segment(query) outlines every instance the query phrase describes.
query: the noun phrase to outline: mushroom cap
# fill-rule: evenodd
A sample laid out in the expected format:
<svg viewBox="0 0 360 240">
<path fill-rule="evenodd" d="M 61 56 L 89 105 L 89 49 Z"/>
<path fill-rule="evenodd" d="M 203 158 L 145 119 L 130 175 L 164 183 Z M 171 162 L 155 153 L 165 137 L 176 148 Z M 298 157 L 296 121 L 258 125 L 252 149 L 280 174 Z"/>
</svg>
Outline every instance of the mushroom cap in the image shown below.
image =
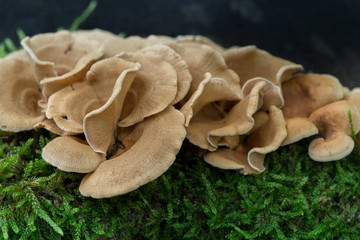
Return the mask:
<svg viewBox="0 0 360 240">
<path fill-rule="evenodd" d="M 120 118 L 126 94 L 134 80 L 136 74 L 140 68 L 140 64 L 128 62 L 120 58 L 115 57 L 111 58 L 105 59 L 93 65 L 89 72 L 87 74 L 87 80 L 94 88 L 97 97 L 102 105 L 102 106 L 86 114 L 83 121 L 84 132 L 86 139 L 95 152 L 106 154 L 107 151 L 114 141 L 113 133 L 116 130 L 117 124 Z"/>
<path fill-rule="evenodd" d="M 93 86 L 87 82 L 77 82 L 66 87 L 56 92 L 49 97 L 47 106 L 46 111 L 46 117 L 53 120 L 56 125 L 62 130 L 66 132 L 83 133 L 83 120 L 86 114 L 102 106 L 99 100 L 95 90 Z"/>
<path fill-rule="evenodd" d="M 307 118 L 297 117 L 293 117 L 295 118 L 285 118 L 286 122 L 287 136 L 284 140 L 281 145 L 283 146 L 291 144 L 299 141 L 302 139 L 309 137 L 313 135 L 318 134 L 318 130 L 316 126 Z"/>
<path fill-rule="evenodd" d="M 265 156 L 268 153 L 276 150 L 286 136 L 285 120 L 284 119 L 281 110 L 272 105 L 266 122 L 262 121 L 267 118 L 263 117 L 264 112 L 256 117 L 255 122 L 258 118 L 261 123 L 255 124 L 257 129 L 252 132 L 247 138 L 236 150 L 228 149 L 217 149 L 216 151 L 205 154 L 204 159 L 205 161 L 214 166 L 224 169 L 235 169 L 242 170 L 242 173 L 246 175 L 248 174 L 259 173 L 263 172 L 265 169 L 263 164 Z"/>
<path fill-rule="evenodd" d="M 80 191 L 83 196 L 90 196 L 94 198 L 105 198 L 123 194 L 132 191 L 149 182 L 155 179 L 165 172 L 173 163 L 185 137 L 184 118 L 182 114 L 171 105 L 163 111 L 146 119 L 138 125 L 144 124 L 142 134 L 138 141 L 127 151 L 119 156 L 101 163 L 97 169 L 92 173 L 87 174 L 83 179 L 80 185 Z"/>
<path fill-rule="evenodd" d="M 264 163 L 264 159 L 266 154 L 277 150 L 287 135 L 286 124 L 282 111 L 274 106 L 271 106 L 269 110 L 269 119 L 264 125 L 260 127 L 250 135 L 246 141 L 246 148 L 250 149 L 248 153 L 248 161 L 250 166 L 257 171 L 262 172 L 265 170 Z"/>
<path fill-rule="evenodd" d="M 130 104 L 130 109 L 128 108 L 126 115 L 122 114 L 121 118 L 118 124 L 121 127 L 127 127 L 142 121 L 146 118 L 163 110 L 174 101 L 177 93 L 177 73 L 173 66 L 165 60 L 162 56 L 149 53 L 141 53 L 139 52 L 135 53 L 122 53 L 117 56 L 129 62 L 137 62 L 141 64 L 141 69 L 138 71 L 129 91 L 133 93 L 134 102 L 130 102 L 125 98 L 126 103 Z"/>
<path fill-rule="evenodd" d="M 41 98 L 41 93 L 38 84 L 33 76 L 31 67 L 29 61 L 22 58 L 16 57 L 14 56 L 10 58 L 6 58 L 0 62 L 0 80 L 1 88 L 3 91 L 0 95 L 0 129 L 4 131 L 9 131 L 16 132 L 33 129 L 34 125 L 44 119 L 44 117 L 37 103 Z M 17 52 L 21 54 L 23 53 Z"/>
<path fill-rule="evenodd" d="M 103 45 L 97 41 L 88 39 L 84 37 L 74 37 L 69 31 L 58 31 L 60 32 L 52 33 L 39 34 L 30 38 L 26 37 L 21 43 L 30 58 L 34 74 L 37 81 L 41 83 L 43 90 L 43 95 L 47 98 L 53 93 L 62 88 L 77 81 L 81 81 L 92 64 L 103 55 Z"/>
<path fill-rule="evenodd" d="M 218 109 L 214 107 L 214 103 L 208 104 L 199 111 L 197 113 L 191 120 L 187 128 L 187 139 L 193 144 L 207 150 L 212 151 L 216 150 L 220 146 L 226 146 L 228 147 L 239 144 L 232 144 L 226 140 L 239 141 L 239 137 L 225 140 L 224 137 L 244 135 L 248 133 L 253 128 L 254 124 L 253 114 L 258 110 L 262 103 L 260 93 L 261 89 L 265 86 L 266 82 L 258 82 L 246 97 L 235 104 L 225 116 L 223 116 L 222 112 Z M 211 96 L 218 96 L 221 94 L 208 94 Z M 219 89 L 215 84 L 213 89 Z"/>
<path fill-rule="evenodd" d="M 205 73 L 203 81 L 199 85 L 197 90 L 193 94 L 190 98 L 182 107 L 180 111 L 184 114 L 185 118 L 185 126 L 189 126 L 189 124 L 193 116 L 197 114 L 204 106 L 212 102 L 220 101 L 224 100 L 229 101 L 239 101 L 242 97 L 241 93 L 235 92 L 228 83 L 224 80 L 220 78 L 213 78 L 210 73 Z"/>
<path fill-rule="evenodd" d="M 344 94 L 343 89 L 338 79 L 330 75 L 324 74 L 301 74 L 294 77 L 287 81 L 282 84 L 282 88 L 283 94 L 285 100 L 285 104 L 282 110 L 284 115 L 286 118 L 299 117 L 308 117 L 314 111 L 320 107 L 332 102 L 337 101 L 343 98 Z"/>
<path fill-rule="evenodd" d="M 94 152 L 90 146 L 88 145 L 86 141 L 74 136 L 61 136 L 63 137 L 58 137 L 49 142 L 42 150 L 42 156 L 45 161 L 58 168 L 63 171 L 69 172 L 86 173 L 94 171 L 98 166 L 101 162 L 105 161 L 105 156 Z"/>
<path fill-rule="evenodd" d="M 188 66 L 184 60 L 182 60 L 181 56 L 168 46 L 160 44 L 155 44 L 144 48 L 140 51 L 146 53 L 151 53 L 156 54 L 162 56 L 164 60 L 168 62 L 173 66 L 177 73 L 177 93 L 174 99 L 171 104 L 173 105 L 181 101 L 186 95 L 190 87 L 191 81 L 192 81 L 192 77 L 189 71 Z"/>
<path fill-rule="evenodd" d="M 78 133 L 62 130 L 64 129 L 59 128 L 57 124 L 55 123 L 53 119 L 49 119 L 45 118 L 43 121 L 39 122 L 34 125 L 34 129 L 37 130 L 43 128 L 57 135 L 65 136 L 68 135 L 75 135 Z"/>
<path fill-rule="evenodd" d="M 338 160 L 350 154 L 354 147 L 354 142 L 351 136 L 351 128 L 348 116 L 348 111 L 350 111 L 352 117 L 353 129 L 356 135 L 360 130 L 360 110 L 352 102 L 345 100 L 333 102 L 318 109 L 311 114 L 309 118 L 316 125 L 319 130 L 320 138 L 313 140 L 309 146 L 309 154 L 312 159 L 316 161 L 322 161 L 322 162 Z"/>
<path fill-rule="evenodd" d="M 204 74 L 208 72 L 214 77 L 223 79 L 229 84 L 233 91 L 241 94 L 240 80 L 236 73 L 232 70 L 228 68 L 222 55 L 209 46 L 207 45 L 201 45 L 189 43 L 185 42 L 181 44 L 170 44 L 169 46 L 175 50 L 182 58 L 188 65 L 190 72 L 192 76 L 192 80 L 190 88 L 184 100 L 187 101 L 193 94 L 197 90 L 199 85 L 204 79 Z"/>
<path fill-rule="evenodd" d="M 244 84 L 242 89 L 243 95 L 246 95 L 250 93 L 250 92 L 258 82 L 265 82 L 265 85 L 263 86 L 261 90 L 262 98 L 262 103 L 261 110 L 266 111 L 268 111 L 271 105 L 273 105 L 281 109 L 284 105 L 284 99 L 283 97 L 281 88 L 273 83 L 267 79 L 262 77 L 256 77 L 249 80 Z"/>
<path fill-rule="evenodd" d="M 262 77 L 267 79 L 276 85 L 279 85 L 283 82 L 290 78 L 294 73 L 303 69 L 301 65 L 296 64 L 287 60 L 276 57 L 263 50 L 256 48 L 256 46 L 246 46 L 244 47 L 234 47 L 229 49 L 223 54 L 226 62 L 229 68 L 234 70 L 240 78 L 241 86 L 243 86 L 246 81 L 255 77 Z"/>
<path fill-rule="evenodd" d="M 259 173 L 259 172 L 252 168 L 249 164 L 247 160 L 247 154 L 243 152 L 233 150 L 229 149 L 219 149 L 215 151 L 207 153 L 204 156 L 204 161 L 213 166 L 221 169 L 232 170 L 239 170 L 245 175 L 257 173 Z"/>
</svg>

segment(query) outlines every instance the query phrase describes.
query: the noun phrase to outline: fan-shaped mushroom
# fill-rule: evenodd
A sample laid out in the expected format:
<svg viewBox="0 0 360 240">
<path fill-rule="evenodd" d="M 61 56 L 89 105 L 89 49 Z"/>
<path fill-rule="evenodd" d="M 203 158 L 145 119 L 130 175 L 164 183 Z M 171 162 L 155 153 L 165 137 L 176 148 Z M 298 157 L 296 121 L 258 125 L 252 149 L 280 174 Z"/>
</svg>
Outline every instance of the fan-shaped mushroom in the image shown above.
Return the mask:
<svg viewBox="0 0 360 240">
<path fill-rule="evenodd" d="M 53 93 L 62 88 L 75 82 L 80 81 L 84 78 L 91 65 L 103 55 L 103 46 L 97 41 L 89 40 L 84 37 L 73 37 L 69 31 L 61 31 L 60 32 L 54 33 L 39 34 L 30 38 L 26 37 L 21 43 L 30 58 L 35 76 L 37 80 L 42 86 L 43 95 L 47 98 Z"/>
<path fill-rule="evenodd" d="M 230 69 L 234 70 L 238 75 L 240 77 L 241 85 L 242 86 L 250 79 L 257 77 L 262 77 L 267 79 L 275 84 L 279 86 L 283 82 L 291 77 L 294 73 L 303 69 L 302 66 L 291 62 L 287 60 L 276 57 L 263 50 L 258 49 L 254 46 L 246 46 L 244 47 L 235 47 L 231 48 L 224 53 L 224 56 L 226 63 Z"/>
<path fill-rule="evenodd" d="M 356 135 L 360 130 L 360 110 L 352 102 L 345 100 L 333 102 L 318 109 L 311 114 L 309 118 L 316 125 L 319 130 L 320 138 L 313 140 L 309 146 L 309 155 L 313 160 L 320 161 L 329 161 L 338 160 L 346 156 L 351 153 L 354 147 L 354 142 L 350 135 L 351 135 L 351 128 L 348 116 L 348 111 L 351 112 L 353 127 Z"/>
<path fill-rule="evenodd" d="M 0 130 L 17 132 L 32 129 L 36 123 L 43 121 L 44 117 L 37 103 L 41 98 L 41 93 L 38 84 L 32 74 L 32 70 L 29 61 L 25 60 L 21 57 L 17 57 L 13 56 L 0 61 L 0 81 L 2 92 L 0 95 Z"/>
<path fill-rule="evenodd" d="M 285 104 L 282 110 L 287 123 L 287 127 L 288 135 L 282 144 L 285 145 L 301 140 L 301 139 L 319 133 L 316 127 L 308 118 L 310 114 L 320 107 L 332 102 L 340 100 L 345 96 L 341 85 L 338 79 L 332 76 L 324 74 L 323 75 L 317 74 L 302 74 L 294 77 L 282 84 L 282 88 Z"/>
<path fill-rule="evenodd" d="M 63 171 L 70 172 L 86 173 L 94 171 L 98 166 L 101 162 L 105 161 L 105 156 L 94 152 L 90 146 L 88 145 L 86 141 L 74 136 L 65 136 L 61 137 L 58 137 L 49 142 L 42 150 L 42 156 L 46 162 L 47 162 Z"/>
<path fill-rule="evenodd" d="M 158 177 L 162 174 L 172 165 L 185 137 L 184 118 L 180 112 L 171 106 L 170 106 L 163 111 L 144 120 L 145 121 L 138 124 L 135 128 L 140 125 L 144 125 L 142 134 L 136 143 L 128 150 L 119 156 L 101 163 L 97 169 L 92 173 L 87 174 L 83 179 L 80 185 L 80 192 L 85 196 L 90 196 L 94 198 L 105 198 L 127 193 L 134 190 Z"/>
<path fill-rule="evenodd" d="M 260 126 L 262 124 L 256 124 L 256 128 L 236 150 L 226 149 L 219 149 L 214 152 L 205 153 L 204 159 L 206 162 L 216 167 L 227 169 L 239 169 L 245 174 L 259 173 L 265 170 L 263 163 L 266 154 L 271 152 L 277 150 L 283 140 L 286 136 L 286 132 L 285 121 L 282 112 L 274 106 L 271 106 L 269 110 L 269 115 L 264 125 Z M 264 120 L 264 112 L 254 117 L 256 122 L 258 117 L 263 124 Z"/>
</svg>

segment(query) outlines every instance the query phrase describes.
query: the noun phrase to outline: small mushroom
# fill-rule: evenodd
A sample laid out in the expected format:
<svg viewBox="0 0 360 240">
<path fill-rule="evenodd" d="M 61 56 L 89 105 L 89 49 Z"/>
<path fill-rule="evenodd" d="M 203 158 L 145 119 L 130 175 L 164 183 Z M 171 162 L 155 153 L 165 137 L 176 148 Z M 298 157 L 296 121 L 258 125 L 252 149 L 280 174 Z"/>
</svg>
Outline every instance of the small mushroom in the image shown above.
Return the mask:
<svg viewBox="0 0 360 240">
<path fill-rule="evenodd" d="M 145 118 L 160 112 L 173 102 L 177 93 L 177 73 L 174 67 L 160 55 L 149 53 L 143 53 L 138 52 L 134 53 L 122 53 L 117 56 L 129 62 L 137 62 L 141 64 L 141 68 L 137 73 L 129 91 L 132 92 L 133 101 L 131 102 L 125 98 L 125 102 L 130 105 L 130 109 L 128 108 L 126 115 L 122 114 L 121 118 L 118 124 L 121 127 L 127 127 L 142 121 Z"/>
<path fill-rule="evenodd" d="M 24 59 L 23 57 L 17 57 L 13 56 L 0 61 L 0 81 L 2 92 L 0 95 L 0 129 L 4 131 L 9 131 L 16 132 L 33 129 L 34 125 L 44 119 L 44 117 L 37 103 L 41 98 L 41 93 L 38 85 L 32 74 L 32 70 L 29 61 Z M 17 54 L 23 55 L 19 51 Z"/>
<path fill-rule="evenodd" d="M 119 156 L 101 163 L 97 169 L 92 173 L 87 174 L 83 179 L 80 185 L 80 193 L 85 196 L 90 196 L 94 198 L 105 198 L 123 194 L 130 192 L 155 179 L 165 172 L 173 163 L 185 137 L 184 118 L 182 114 L 171 105 L 163 111 L 144 120 L 144 122 L 139 123 L 135 128 L 140 125 L 144 125 L 142 134 L 136 143 L 128 150 Z"/>
<path fill-rule="evenodd" d="M 105 59 L 93 65 L 89 72 L 87 74 L 87 80 L 94 88 L 97 97 L 102 105 L 102 106 L 86 114 L 83 121 L 84 132 L 86 139 L 95 152 L 106 154 L 114 140 L 113 134 L 116 129 L 117 123 L 120 118 L 126 94 L 134 80 L 135 76 L 138 72 L 140 68 L 140 64 L 128 62 L 120 58 L 115 57 L 111 58 Z"/>
<path fill-rule="evenodd" d="M 198 88 L 199 84 L 203 81 L 203 77 L 205 73 L 209 72 L 214 78 L 220 78 L 226 81 L 234 91 L 240 94 L 241 90 L 239 77 L 237 75 L 234 71 L 228 68 L 222 55 L 209 46 L 205 45 L 201 45 L 188 43 L 185 42 L 181 44 L 169 44 L 169 46 L 175 50 L 182 58 L 188 65 L 190 72 L 192 76 L 192 80 L 189 91 L 184 99 L 184 103 L 189 99 Z"/>
<path fill-rule="evenodd" d="M 349 101 L 345 100 L 338 101 L 328 104 L 318 109 L 311 114 L 309 118 L 317 127 L 319 131 L 320 138 L 314 139 L 309 146 L 309 155 L 313 160 L 322 162 L 338 160 L 343 158 L 352 152 L 354 146 L 354 142 L 351 136 L 351 128 L 348 116 L 348 111 L 351 112 L 353 127 L 356 135 L 360 130 L 360 109 L 356 107 L 356 105 Z"/>
<path fill-rule="evenodd" d="M 84 37 L 74 38 L 69 31 L 60 31 L 60 32 L 54 33 L 39 34 L 30 38 L 26 37 L 21 43 L 30 58 L 35 77 L 42 87 L 43 93 L 46 99 L 53 93 L 62 88 L 75 82 L 80 81 L 84 78 L 91 65 L 103 55 L 103 47 L 99 42 L 89 40 Z"/>
<path fill-rule="evenodd" d="M 86 141 L 74 136 L 61 136 L 63 137 L 58 137 L 49 142 L 42 150 L 42 156 L 45 161 L 58 168 L 63 171 L 69 172 L 86 173 L 94 171 L 98 166 L 101 162 L 105 161 L 105 156 L 94 152 L 90 146 L 88 145 Z"/>
<path fill-rule="evenodd" d="M 282 110 L 287 123 L 288 136 L 284 141 L 283 145 L 291 144 L 304 138 L 314 135 L 318 133 L 316 126 L 308 119 L 311 113 L 317 109 L 329 103 L 337 101 L 344 97 L 344 91 L 338 79 L 332 76 L 324 74 L 301 74 L 294 77 L 282 84 L 282 88 L 285 104 Z"/>
<path fill-rule="evenodd" d="M 294 73 L 303 69 L 301 65 L 296 64 L 287 60 L 276 57 L 263 50 L 258 49 L 254 46 L 247 46 L 243 47 L 234 47 L 227 50 L 224 54 L 225 61 L 229 68 L 235 71 L 238 75 L 240 77 L 241 85 L 242 86 L 250 79 L 257 77 L 262 77 L 267 79 L 273 83 L 279 86 L 283 82 L 289 79 Z"/>
<path fill-rule="evenodd" d="M 269 110 L 269 116 L 265 124 L 261 126 L 259 124 L 255 124 L 257 129 L 251 132 L 251 134 L 246 138 L 245 142 L 234 150 L 228 149 L 219 149 L 214 152 L 205 153 L 204 159 L 206 162 L 216 167 L 224 169 L 235 169 L 242 170 L 243 174 L 261 173 L 265 170 L 264 163 L 264 159 L 266 154 L 278 149 L 281 143 L 286 136 L 286 126 L 282 111 L 272 105 Z M 263 114 L 257 116 L 262 120 L 260 120 L 263 124 Z"/>
<path fill-rule="evenodd" d="M 192 77 L 189 71 L 188 66 L 184 60 L 183 61 L 180 55 L 179 55 L 173 50 L 169 47 L 165 45 L 160 44 L 156 44 L 142 49 L 141 52 L 147 53 L 151 53 L 162 56 L 164 60 L 171 64 L 177 72 L 177 93 L 174 99 L 171 104 L 173 105 L 177 103 L 183 99 L 186 95 L 190 87 L 191 81 L 192 81 Z"/>
</svg>

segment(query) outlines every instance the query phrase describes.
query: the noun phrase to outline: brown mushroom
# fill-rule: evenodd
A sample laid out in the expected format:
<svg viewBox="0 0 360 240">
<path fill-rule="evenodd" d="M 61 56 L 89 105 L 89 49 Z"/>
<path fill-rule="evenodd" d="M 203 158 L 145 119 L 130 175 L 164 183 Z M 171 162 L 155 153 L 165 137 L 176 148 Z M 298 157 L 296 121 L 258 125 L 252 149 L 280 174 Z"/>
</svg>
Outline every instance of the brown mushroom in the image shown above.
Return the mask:
<svg viewBox="0 0 360 240">
<path fill-rule="evenodd" d="M 38 85 L 32 74 L 32 70 L 29 61 L 22 58 L 24 57 L 16 57 L 12 57 L 6 58 L 0 62 L 0 81 L 2 92 L 0 95 L 0 129 L 4 131 L 11 131 L 16 132 L 33 129 L 34 125 L 45 118 L 37 104 L 38 100 L 41 99 L 41 93 Z"/>
<path fill-rule="evenodd" d="M 42 87 L 43 95 L 47 98 L 53 93 L 62 88 L 75 82 L 81 81 L 85 76 L 91 65 L 103 55 L 103 47 L 99 42 L 89 40 L 84 37 L 73 37 L 69 31 L 61 31 L 56 33 L 49 33 L 36 35 L 30 38 L 26 37 L 21 43 L 30 58 L 35 77 Z"/>
<path fill-rule="evenodd" d="M 282 145 L 285 145 L 293 143 L 307 137 L 317 134 L 318 132 L 316 127 L 308 118 L 313 111 L 329 103 L 340 100 L 344 97 L 344 91 L 338 79 L 332 76 L 324 74 L 302 74 L 294 77 L 282 84 L 282 88 L 285 104 L 282 110 L 288 126 L 288 135 Z"/>
<path fill-rule="evenodd" d="M 119 156 L 101 163 L 97 169 L 92 173 L 87 174 L 83 179 L 80 185 L 80 193 L 85 196 L 90 196 L 94 198 L 105 198 L 123 194 L 132 191 L 149 182 L 155 179 L 165 172 L 173 163 L 185 137 L 184 118 L 180 112 L 171 106 L 169 106 L 164 111 L 145 119 L 145 121 L 138 124 L 135 128 L 140 125 L 144 125 L 142 134 L 138 141 L 127 151 Z"/>
<path fill-rule="evenodd" d="M 183 99 L 186 95 L 190 87 L 191 81 L 192 81 L 192 77 L 189 71 L 188 66 L 185 61 L 183 61 L 180 55 L 179 55 L 173 50 L 169 47 L 165 45 L 160 44 L 155 44 L 144 48 L 140 51 L 146 53 L 151 53 L 162 56 L 164 60 L 171 64 L 177 72 L 177 93 L 174 99 L 171 104 L 173 105 L 177 103 Z"/>
<path fill-rule="evenodd" d="M 319 130 L 320 138 L 314 139 L 309 146 L 309 155 L 313 160 L 322 162 L 338 160 L 346 156 L 351 153 L 354 147 L 354 142 L 351 136 L 351 128 L 348 113 L 350 111 L 352 118 L 353 129 L 356 135 L 360 130 L 360 109 L 356 107 L 356 105 L 351 102 L 346 100 L 342 100 L 328 104 L 318 109 L 311 114 L 309 118 L 316 125 Z"/>
<path fill-rule="evenodd" d="M 58 137 L 49 142 L 42 150 L 42 156 L 45 161 L 58 168 L 63 171 L 70 172 L 86 173 L 94 171 L 98 166 L 101 162 L 105 161 L 105 156 L 94 152 L 90 146 L 88 145 L 86 141 L 74 136 L 65 136 L 61 137 Z"/>
<path fill-rule="evenodd" d="M 283 82 L 290 78 L 294 73 L 303 69 L 302 66 L 280 58 L 274 56 L 263 50 L 258 49 L 254 46 L 246 46 L 244 47 L 236 47 L 228 49 L 224 54 L 225 61 L 229 68 L 233 70 L 237 73 L 240 78 L 241 86 L 243 86 L 246 81 L 255 77 L 262 77 L 267 79 L 273 83 L 279 86 Z"/>
<path fill-rule="evenodd" d="M 286 136 L 286 125 L 281 110 L 272 105 L 269 110 L 269 116 L 265 124 L 261 126 L 257 124 L 257 129 L 252 132 L 246 139 L 244 143 L 234 150 L 228 149 L 219 149 L 214 152 L 210 152 L 204 155 L 204 160 L 213 166 L 225 169 L 237 169 L 242 170 L 243 174 L 261 173 L 265 170 L 264 163 L 264 159 L 266 154 L 271 152 L 277 150 L 283 140 Z M 260 114 L 259 117 L 263 123 L 263 114 Z"/>
<path fill-rule="evenodd" d="M 129 91 L 132 92 L 133 101 L 131 103 L 128 99 L 124 99 L 130 106 L 122 115 L 120 120 L 118 126 L 123 127 L 127 127 L 142 121 L 145 118 L 160 112 L 173 102 L 177 93 L 177 73 L 174 67 L 160 55 L 149 53 L 143 53 L 138 52 L 134 53 L 122 53 L 117 56 L 129 62 L 137 62 L 141 64 L 141 69 L 138 71 Z"/>
<path fill-rule="evenodd" d="M 236 73 L 232 70 L 228 68 L 222 55 L 209 46 L 205 45 L 201 45 L 188 43 L 187 42 L 179 44 L 169 44 L 169 46 L 175 50 L 182 58 L 188 65 L 190 72 L 192 76 L 192 80 L 189 91 L 184 99 L 184 103 L 189 99 L 198 88 L 199 84 L 203 81 L 205 73 L 209 72 L 214 78 L 220 78 L 226 81 L 230 86 L 234 92 L 241 93 L 240 80 Z"/>
<path fill-rule="evenodd" d="M 83 121 L 84 132 L 86 139 L 95 152 L 106 154 L 107 151 L 114 141 L 114 137 L 113 134 L 120 118 L 126 94 L 134 80 L 136 74 L 140 68 L 139 64 L 128 62 L 120 58 L 116 57 L 105 59 L 93 65 L 89 72 L 87 74 L 87 80 L 94 88 L 97 97 L 102 105 L 102 106 L 86 114 Z"/>
</svg>

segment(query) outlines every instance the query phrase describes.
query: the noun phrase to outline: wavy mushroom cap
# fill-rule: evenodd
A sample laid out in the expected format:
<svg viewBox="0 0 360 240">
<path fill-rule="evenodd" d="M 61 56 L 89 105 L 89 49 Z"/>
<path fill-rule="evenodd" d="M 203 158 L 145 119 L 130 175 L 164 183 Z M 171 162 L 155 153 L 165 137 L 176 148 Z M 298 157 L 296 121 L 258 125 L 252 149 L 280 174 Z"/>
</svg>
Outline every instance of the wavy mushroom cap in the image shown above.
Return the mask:
<svg viewBox="0 0 360 240">
<path fill-rule="evenodd" d="M 283 94 L 285 100 L 285 104 L 282 110 L 286 118 L 295 117 L 309 117 L 310 114 L 317 109 L 329 103 L 342 99 L 344 96 L 343 88 L 338 79 L 330 75 L 324 74 L 302 74 L 294 77 L 282 84 L 282 88 Z"/>
<path fill-rule="evenodd" d="M 257 83 L 259 82 L 263 82 L 266 84 L 262 87 L 261 91 L 262 97 L 262 103 L 263 101 L 261 108 L 262 111 L 268 111 L 271 105 L 278 107 L 276 108 L 282 108 L 284 105 L 284 99 L 282 93 L 281 88 L 273 83 L 267 79 L 262 77 L 256 77 L 254 78 L 249 80 L 243 85 L 242 92 L 244 96 L 249 94 Z"/>
<path fill-rule="evenodd" d="M 129 62 L 137 62 L 141 64 L 141 68 L 137 73 L 129 91 L 130 92 L 129 97 L 127 96 L 125 100 L 125 107 L 118 126 L 123 127 L 127 127 L 142 121 L 147 117 L 151 116 L 160 112 L 163 110 L 173 102 L 177 93 L 177 73 L 175 68 L 163 57 L 159 54 L 135 52 L 137 53 L 123 53 L 117 56 Z"/>
<path fill-rule="evenodd" d="M 338 160 L 345 157 L 352 152 L 354 146 L 354 142 L 351 136 L 351 127 L 348 115 L 349 110 L 350 111 L 352 118 L 353 129 L 356 135 L 360 130 L 360 110 L 352 102 L 345 100 L 341 100 L 321 107 L 310 115 L 310 120 L 316 125 L 319 130 L 320 138 L 313 140 L 309 146 L 309 154 L 312 159 L 316 161 L 322 161 L 322 162 Z"/>
<path fill-rule="evenodd" d="M 233 70 L 237 73 L 240 78 L 241 86 L 242 86 L 250 79 L 257 77 L 262 77 L 267 79 L 276 85 L 279 85 L 283 82 L 289 79 L 294 73 L 303 69 L 302 66 L 281 58 L 274 56 L 267 52 L 259 49 L 254 46 L 246 46 L 244 47 L 234 47 L 227 50 L 224 54 L 225 61 L 229 68 Z"/>
<path fill-rule="evenodd" d="M 42 150 L 42 156 L 44 160 L 54 166 L 63 171 L 69 172 L 86 173 L 94 171 L 98 166 L 101 162 L 105 161 L 105 156 L 94 152 L 90 146 L 88 145 L 86 141 L 74 136 L 61 136 L 63 137 L 58 137 L 49 142 Z"/>
<path fill-rule="evenodd" d="M 207 150 L 214 151 L 220 146 L 232 147 L 238 145 L 238 142 L 234 144 L 229 143 L 223 138 L 227 137 L 245 135 L 253 128 L 254 124 L 253 116 L 258 110 L 262 103 L 261 99 L 260 90 L 265 86 L 265 82 L 259 82 L 247 96 L 232 107 L 224 118 L 221 113 L 217 109 L 211 110 L 212 105 L 208 105 L 205 107 L 194 116 L 190 122 L 189 126 L 186 128 L 187 132 L 187 139 L 193 144 Z M 241 138 L 236 137 L 237 141 Z M 234 137 L 229 139 L 234 140 Z M 215 119 L 214 116 L 218 116 Z"/>
<path fill-rule="evenodd" d="M 185 137 L 184 118 L 180 112 L 171 106 L 170 106 L 163 111 L 146 119 L 137 125 L 144 125 L 142 134 L 133 146 L 124 153 L 114 158 L 101 163 L 97 169 L 92 173 L 87 174 L 83 179 L 80 185 L 80 193 L 85 196 L 90 196 L 94 198 L 104 198 L 111 197 L 127 193 L 134 190 L 147 183 L 155 179 L 165 172 L 173 163 Z"/>
<path fill-rule="evenodd" d="M 282 84 L 282 90 L 285 102 L 284 106 L 282 109 L 284 115 L 287 123 L 287 127 L 288 135 L 282 144 L 284 146 L 298 141 L 304 138 L 317 134 L 318 132 L 317 128 L 308 118 L 312 112 L 321 107 L 332 102 L 338 101 L 344 97 L 344 90 L 338 79 L 330 75 L 324 74 L 301 74 L 294 77 Z"/>
<path fill-rule="evenodd" d="M 87 80 L 88 84 L 92 85 L 96 94 L 95 96 L 101 105 L 102 106 L 86 114 L 83 120 L 83 126 L 86 139 L 95 152 L 106 154 L 115 139 L 113 134 L 116 129 L 123 108 L 125 97 L 137 74 L 140 68 L 140 64 L 136 63 L 128 62 L 120 58 L 116 57 L 105 59 L 93 65 L 89 72 L 87 74 Z"/>
<path fill-rule="evenodd" d="M 184 114 L 185 118 L 185 126 L 189 126 L 189 124 L 193 116 L 194 116 L 205 106 L 210 103 L 221 101 L 239 101 L 242 97 L 241 93 L 234 91 L 228 83 L 224 80 L 220 78 L 213 78 L 210 73 L 205 73 L 203 81 L 199 85 L 197 90 L 193 94 L 190 98 L 182 107 L 180 111 Z"/>
<path fill-rule="evenodd" d="M 264 159 L 266 154 L 276 150 L 280 147 L 281 143 L 286 136 L 287 132 L 286 133 L 285 121 L 282 112 L 274 106 L 270 106 L 268 117 L 265 123 L 263 121 L 264 119 L 262 115 L 259 115 L 260 121 L 265 124 L 261 125 L 257 124 L 257 129 L 252 132 L 246 139 L 236 150 L 226 149 L 219 149 L 214 152 L 205 153 L 204 160 L 213 166 L 225 169 L 236 169 L 240 170 L 245 174 L 260 173 L 265 170 L 264 163 Z"/>
<path fill-rule="evenodd" d="M 236 73 L 232 70 L 228 68 L 222 55 L 209 46 L 202 44 L 202 45 L 187 43 L 186 42 L 179 44 L 170 44 L 169 46 L 175 50 L 182 58 L 188 65 L 189 70 L 192 76 L 192 81 L 188 92 L 185 98 L 185 102 L 189 99 L 198 88 L 199 84 L 203 81 L 205 73 L 209 72 L 213 77 L 224 79 L 229 84 L 233 91 L 241 94 L 240 80 Z"/>
<path fill-rule="evenodd" d="M 47 98 L 53 93 L 62 88 L 75 82 L 80 81 L 84 78 L 86 73 L 94 62 L 102 57 L 103 53 L 103 46 L 97 41 L 93 40 L 89 40 L 84 37 L 74 37 L 69 31 L 59 31 L 61 32 L 53 33 L 39 34 L 32 37 L 26 37 L 21 43 L 31 60 L 33 71 L 37 80 L 41 85 L 43 89 L 43 95 Z"/>
<path fill-rule="evenodd" d="M 16 132 L 33 129 L 35 124 L 42 121 L 44 117 L 37 103 L 42 98 L 40 90 L 35 78 L 33 76 L 31 67 L 28 60 L 24 60 L 22 52 L 16 52 L 17 56 L 13 55 L 0 61 L 0 81 L 2 92 L 0 95 L 0 129 L 4 131 L 9 131 Z"/>
<path fill-rule="evenodd" d="M 164 60 L 172 65 L 176 71 L 177 75 L 177 93 L 174 99 L 171 104 L 173 105 L 181 101 L 186 95 L 189 90 L 192 79 L 188 66 L 184 60 L 182 60 L 181 56 L 174 51 L 174 50 L 167 46 L 162 44 L 156 44 L 142 49 L 141 52 L 154 54 L 162 56 Z"/>
</svg>

